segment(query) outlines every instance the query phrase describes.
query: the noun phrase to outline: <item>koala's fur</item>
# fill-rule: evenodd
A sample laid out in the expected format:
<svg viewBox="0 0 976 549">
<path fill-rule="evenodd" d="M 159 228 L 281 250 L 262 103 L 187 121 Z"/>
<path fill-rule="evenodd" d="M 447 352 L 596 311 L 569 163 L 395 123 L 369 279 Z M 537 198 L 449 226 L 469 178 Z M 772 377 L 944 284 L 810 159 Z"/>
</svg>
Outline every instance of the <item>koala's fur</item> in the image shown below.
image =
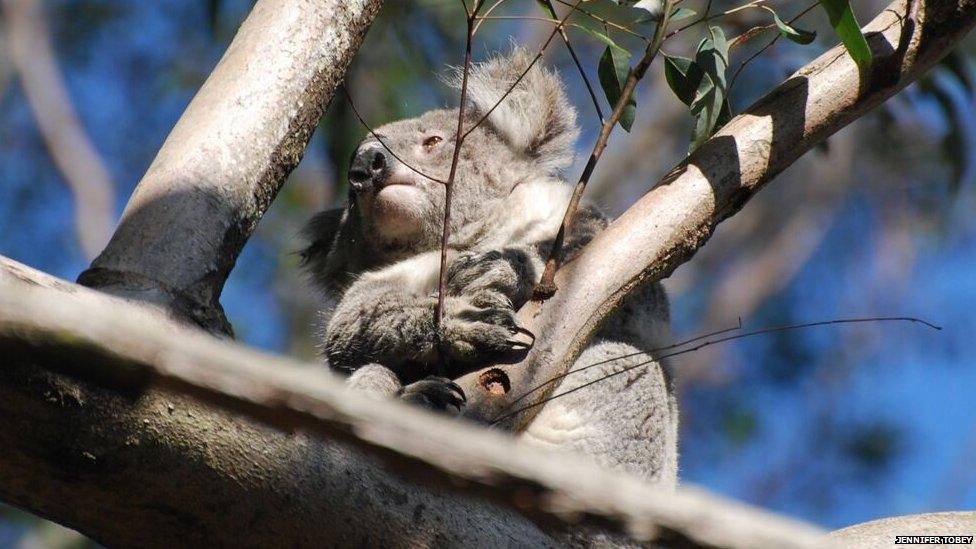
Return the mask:
<svg viewBox="0 0 976 549">
<path fill-rule="evenodd" d="M 445 410 L 461 403 L 449 380 L 512 354 L 516 310 L 529 299 L 573 189 L 558 173 L 571 164 L 577 134 L 576 115 L 556 74 L 537 65 L 481 126 L 469 133 L 461 148 L 452 204 L 449 279 L 440 343 L 448 371 L 440 370 L 435 314 L 444 195 L 443 182 L 449 175 L 458 110 L 433 110 L 416 118 L 389 123 L 374 132 L 398 158 L 392 157 L 372 134 L 358 147 L 349 176 L 353 189 L 346 209 L 319 213 L 308 226 L 309 245 L 303 256 L 316 283 L 326 290 L 335 306 L 324 315 L 323 350 L 332 368 L 349 373 L 351 385 L 378 395 L 397 396 Z M 548 402 L 521 437 L 535 444 L 577 452 L 599 462 L 673 487 L 677 476 L 677 410 L 669 377 L 657 361 Z M 573 368 L 602 363 L 564 378 L 554 392 L 561 393 L 651 358 L 642 352 L 670 342 L 668 303 L 662 287 L 656 283 L 634 293 L 593 339 Z M 518 48 L 512 54 L 475 65 L 470 75 L 465 127 L 470 128 L 501 97 L 532 59 Z M 564 249 L 567 260 L 608 223 L 594 207 L 583 207 Z"/>
</svg>

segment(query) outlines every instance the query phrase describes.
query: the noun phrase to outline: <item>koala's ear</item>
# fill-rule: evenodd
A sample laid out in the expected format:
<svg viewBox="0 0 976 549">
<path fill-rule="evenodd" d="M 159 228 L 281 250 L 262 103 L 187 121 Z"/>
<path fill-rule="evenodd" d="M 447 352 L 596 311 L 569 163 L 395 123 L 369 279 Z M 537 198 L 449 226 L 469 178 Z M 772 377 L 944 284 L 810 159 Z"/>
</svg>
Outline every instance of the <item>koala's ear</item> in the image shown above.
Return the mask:
<svg viewBox="0 0 976 549">
<path fill-rule="evenodd" d="M 355 228 L 356 216 L 347 208 L 339 208 L 321 212 L 315 215 L 303 229 L 302 235 L 308 243 L 301 253 L 302 266 L 306 268 L 316 286 L 330 293 L 335 293 L 347 284 L 347 274 L 350 270 L 350 245 L 355 243 Z"/>
<path fill-rule="evenodd" d="M 486 113 L 504 96 L 504 100 L 493 110 L 486 122 L 516 150 L 536 159 L 545 171 L 553 173 L 572 164 L 575 143 L 579 130 L 576 124 L 577 112 L 567 98 L 562 80 L 555 71 L 545 68 L 537 61 L 510 93 L 505 95 L 530 64 L 535 57 L 522 48 L 515 47 L 509 55 L 496 57 L 472 66 L 468 84 L 468 107 L 476 121 Z M 460 71 L 456 69 L 449 81 L 459 88 L 461 79 Z"/>
</svg>

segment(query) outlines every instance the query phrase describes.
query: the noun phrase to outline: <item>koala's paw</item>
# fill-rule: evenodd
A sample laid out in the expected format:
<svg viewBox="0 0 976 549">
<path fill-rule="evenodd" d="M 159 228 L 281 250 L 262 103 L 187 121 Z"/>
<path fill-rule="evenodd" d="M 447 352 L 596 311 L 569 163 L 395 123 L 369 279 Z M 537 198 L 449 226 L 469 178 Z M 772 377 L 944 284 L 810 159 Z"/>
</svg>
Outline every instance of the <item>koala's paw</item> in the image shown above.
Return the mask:
<svg viewBox="0 0 976 549">
<path fill-rule="evenodd" d="M 441 336 L 449 361 L 454 365 L 468 367 L 479 366 L 492 362 L 512 361 L 521 358 L 531 348 L 532 342 L 524 336 L 528 332 L 519 327 L 516 321 L 515 311 L 510 300 L 500 293 L 491 291 L 482 291 L 459 299 L 451 309 L 446 311 Z"/>
<path fill-rule="evenodd" d="M 406 401 L 439 411 L 453 412 L 457 414 L 466 403 L 466 397 L 462 389 L 449 379 L 441 377 L 431 376 L 405 386 L 400 393 L 400 398 Z"/>
<path fill-rule="evenodd" d="M 508 251 L 464 252 L 458 255 L 452 262 L 448 271 L 448 292 L 452 295 L 462 295 L 483 290 L 492 290 L 513 298 L 522 291 L 523 281 L 532 278 L 526 273 L 528 260 L 515 250 Z"/>
</svg>

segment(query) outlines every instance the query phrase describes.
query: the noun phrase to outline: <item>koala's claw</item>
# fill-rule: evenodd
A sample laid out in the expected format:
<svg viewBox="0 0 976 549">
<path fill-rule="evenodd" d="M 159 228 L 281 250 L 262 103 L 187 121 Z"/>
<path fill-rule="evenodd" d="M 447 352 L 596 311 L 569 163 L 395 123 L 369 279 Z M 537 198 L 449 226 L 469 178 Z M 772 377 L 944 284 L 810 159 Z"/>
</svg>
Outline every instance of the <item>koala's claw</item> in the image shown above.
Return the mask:
<svg viewBox="0 0 976 549">
<path fill-rule="evenodd" d="M 532 338 L 517 337 L 528 332 L 517 324 L 515 312 L 510 300 L 500 293 L 489 291 L 482 291 L 465 299 L 466 303 L 460 311 L 450 311 L 445 318 L 441 340 L 447 343 L 450 362 L 460 367 L 457 372 L 493 362 L 509 362 L 520 358 L 532 347 Z"/>
<path fill-rule="evenodd" d="M 442 377 L 430 376 L 424 379 L 408 385 L 401 390 L 400 398 L 406 401 L 418 404 L 425 407 L 441 411 L 450 411 L 448 407 L 453 407 L 455 413 L 459 413 L 461 409 L 466 403 L 466 397 L 461 387 L 449 379 Z"/>
</svg>

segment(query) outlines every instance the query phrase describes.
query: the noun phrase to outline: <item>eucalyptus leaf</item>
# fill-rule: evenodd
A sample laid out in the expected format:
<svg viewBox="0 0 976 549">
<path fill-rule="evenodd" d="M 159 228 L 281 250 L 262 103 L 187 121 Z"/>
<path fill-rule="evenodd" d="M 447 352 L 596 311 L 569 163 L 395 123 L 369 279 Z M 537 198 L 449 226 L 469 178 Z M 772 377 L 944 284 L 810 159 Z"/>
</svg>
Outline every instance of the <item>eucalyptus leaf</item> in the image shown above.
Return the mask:
<svg viewBox="0 0 976 549">
<path fill-rule="evenodd" d="M 551 5 L 552 4 L 547 2 L 543 0 L 536 0 L 536 2 L 543 11 L 552 19 L 557 20 L 559 19 L 557 15 Z"/>
<path fill-rule="evenodd" d="M 614 50 L 616 56 L 622 56 L 629 59 L 630 53 L 625 49 L 615 43 L 610 37 L 603 33 L 587 27 L 578 25 L 574 25 L 574 26 L 590 35 Z"/>
<path fill-rule="evenodd" d="M 848 0 L 820 0 L 820 4 L 827 13 L 831 25 L 849 53 L 861 71 L 865 71 L 870 67 L 872 59 L 872 53 L 862 32 Z"/>
<path fill-rule="evenodd" d="M 698 14 L 697 12 L 688 8 L 682 8 L 678 8 L 673 12 L 669 20 L 673 22 L 693 17 Z"/>
<path fill-rule="evenodd" d="M 701 92 L 696 98 L 691 111 L 696 121 L 693 131 L 689 152 L 694 151 L 711 136 L 717 124 L 725 101 L 718 88 L 710 80 L 706 79 L 707 84 L 703 85 Z"/>
<path fill-rule="evenodd" d="M 598 68 L 598 74 L 600 82 L 609 103 L 613 108 L 622 97 L 622 92 L 630 73 L 629 56 L 619 54 L 616 49 L 608 46 L 602 56 Z M 630 98 L 619 120 L 621 126 L 625 131 L 630 131 L 636 115 L 636 92 Z"/>
<path fill-rule="evenodd" d="M 717 27 L 710 27 L 708 36 L 699 43 L 694 62 L 677 61 L 672 63 L 672 73 L 681 71 L 682 66 L 688 67 L 684 72 L 685 81 L 678 98 L 686 99 L 690 86 L 694 81 L 689 76 L 696 77 L 698 83 L 690 103 L 690 110 L 696 121 L 691 140 L 690 151 L 695 150 L 711 136 L 717 128 L 731 118 L 731 111 L 727 97 L 728 43 L 723 31 Z M 701 76 L 692 73 L 693 69 L 700 71 Z M 666 77 L 668 68 L 666 63 Z"/>
<path fill-rule="evenodd" d="M 698 89 L 704 74 L 700 66 L 690 59 L 685 57 L 664 55 L 665 71 L 665 76 L 669 86 L 682 103 L 690 106 Z"/>
<path fill-rule="evenodd" d="M 719 86 L 724 93 L 727 87 L 726 75 L 729 62 L 729 46 L 723 31 L 718 27 L 710 27 L 708 36 L 700 42 L 696 52 L 695 63 L 699 65 L 715 84 Z"/>
<path fill-rule="evenodd" d="M 798 44 L 805 45 L 812 43 L 816 37 L 816 32 L 798 29 L 782 21 L 776 12 L 773 12 L 774 21 L 781 35 L 786 38 Z"/>
</svg>

